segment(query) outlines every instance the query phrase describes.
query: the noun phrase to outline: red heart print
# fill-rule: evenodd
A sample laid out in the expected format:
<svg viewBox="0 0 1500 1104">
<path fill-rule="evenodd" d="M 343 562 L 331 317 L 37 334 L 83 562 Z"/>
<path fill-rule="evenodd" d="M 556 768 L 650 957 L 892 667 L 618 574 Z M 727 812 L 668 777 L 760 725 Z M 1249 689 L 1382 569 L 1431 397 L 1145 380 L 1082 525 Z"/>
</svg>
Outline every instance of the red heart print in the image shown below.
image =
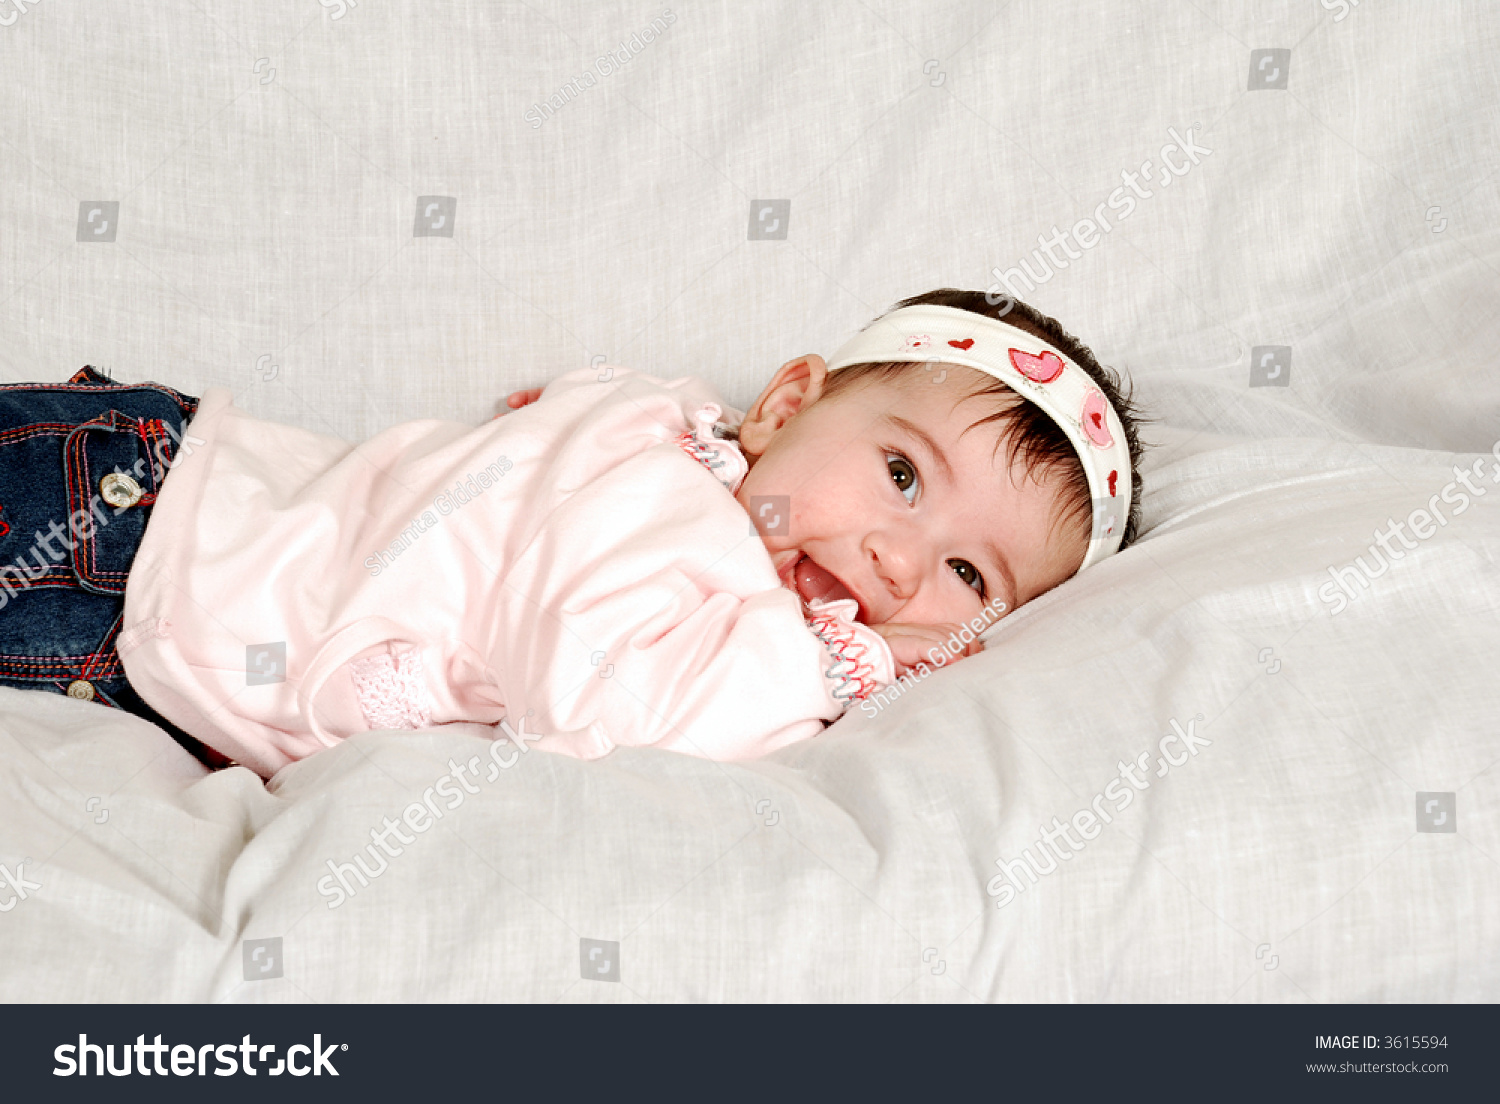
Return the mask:
<svg viewBox="0 0 1500 1104">
<path fill-rule="evenodd" d="M 972 338 L 967 338 L 961 341 L 950 340 L 948 344 L 953 347 L 963 350 L 967 350 L 973 346 L 974 342 Z"/>
<path fill-rule="evenodd" d="M 1109 493 L 1111 497 L 1116 497 L 1116 486 L 1118 475 L 1118 470 L 1111 470 L 1108 476 L 1108 483 Z"/>
<path fill-rule="evenodd" d="M 1106 400 L 1099 390 L 1091 388 L 1086 395 L 1081 412 L 1080 423 L 1086 437 L 1097 447 L 1108 448 L 1113 444 L 1112 436 L 1105 422 Z"/>
<path fill-rule="evenodd" d="M 1039 383 L 1049 383 L 1063 373 L 1064 365 L 1060 357 L 1049 349 L 1039 356 L 1016 349 L 1010 349 L 1009 354 L 1012 363 L 1026 378 Z"/>
</svg>

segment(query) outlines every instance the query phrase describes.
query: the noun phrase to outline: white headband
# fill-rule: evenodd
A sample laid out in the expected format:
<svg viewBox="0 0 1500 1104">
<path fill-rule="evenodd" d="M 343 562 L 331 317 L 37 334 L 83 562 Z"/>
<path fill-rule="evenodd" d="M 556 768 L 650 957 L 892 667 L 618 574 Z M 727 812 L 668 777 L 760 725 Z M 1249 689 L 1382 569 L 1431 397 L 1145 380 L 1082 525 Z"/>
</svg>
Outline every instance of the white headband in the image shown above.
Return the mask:
<svg viewBox="0 0 1500 1104">
<path fill-rule="evenodd" d="M 937 362 L 967 366 L 995 377 L 1041 408 L 1066 434 L 1083 464 L 1093 499 L 1093 525 L 1088 551 L 1080 570 L 1118 551 L 1131 504 L 1132 483 L 1129 450 L 1118 415 L 1089 374 L 1050 344 L 1010 324 L 958 308 L 933 305 L 918 305 L 899 309 L 877 319 L 838 350 L 827 365 L 829 372 L 857 364 L 877 362 Z"/>
</svg>

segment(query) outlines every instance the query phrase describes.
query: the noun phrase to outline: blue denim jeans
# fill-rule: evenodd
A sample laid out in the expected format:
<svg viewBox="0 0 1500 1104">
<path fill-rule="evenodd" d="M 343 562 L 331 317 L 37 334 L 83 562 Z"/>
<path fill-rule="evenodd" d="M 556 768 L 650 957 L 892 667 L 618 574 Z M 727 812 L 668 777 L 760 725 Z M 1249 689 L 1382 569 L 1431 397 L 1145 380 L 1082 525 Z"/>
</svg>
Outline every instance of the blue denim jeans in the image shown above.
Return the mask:
<svg viewBox="0 0 1500 1104">
<path fill-rule="evenodd" d="M 157 383 L 117 384 L 87 365 L 62 384 L 0 384 L 0 686 L 55 692 L 130 712 L 158 724 L 211 769 L 227 765 L 228 760 L 177 728 L 146 705 L 127 680 L 114 646 L 122 625 L 124 591 L 130 568 L 161 485 L 174 462 L 185 426 L 197 409 L 198 400 Z"/>
</svg>

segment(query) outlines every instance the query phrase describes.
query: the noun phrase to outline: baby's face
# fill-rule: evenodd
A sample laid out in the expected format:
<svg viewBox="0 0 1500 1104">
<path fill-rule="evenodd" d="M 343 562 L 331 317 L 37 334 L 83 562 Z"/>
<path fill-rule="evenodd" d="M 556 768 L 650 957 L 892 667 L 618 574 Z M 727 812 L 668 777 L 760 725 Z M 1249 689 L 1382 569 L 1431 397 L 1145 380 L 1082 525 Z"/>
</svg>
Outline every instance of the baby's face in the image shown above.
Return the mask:
<svg viewBox="0 0 1500 1104">
<path fill-rule="evenodd" d="M 789 522 L 784 533 L 763 532 L 762 537 L 782 580 L 807 599 L 853 597 L 859 603 L 859 620 L 871 626 L 888 622 L 939 624 L 970 621 L 987 605 L 1004 615 L 1069 578 L 1082 565 L 1087 535 L 1052 525 L 1060 494 L 1056 476 L 1041 486 L 1026 477 L 1019 460 L 1012 471 L 995 422 L 965 432 L 972 423 L 994 412 L 996 400 L 962 398 L 989 378 L 970 368 L 953 365 L 932 372 L 914 371 L 891 381 L 865 382 L 820 402 L 825 372 L 823 359 L 811 355 L 786 363 L 747 414 L 741 429 L 741 446 L 752 466 L 736 497 L 753 517 L 752 499 L 785 495 Z"/>
</svg>

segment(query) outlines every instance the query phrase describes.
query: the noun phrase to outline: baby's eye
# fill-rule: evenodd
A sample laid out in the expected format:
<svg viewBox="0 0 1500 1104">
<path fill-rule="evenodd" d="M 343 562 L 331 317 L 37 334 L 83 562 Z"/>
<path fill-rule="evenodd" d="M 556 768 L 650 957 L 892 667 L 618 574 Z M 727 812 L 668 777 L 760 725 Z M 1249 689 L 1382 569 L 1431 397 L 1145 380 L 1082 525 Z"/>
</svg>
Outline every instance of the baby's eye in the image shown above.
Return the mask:
<svg viewBox="0 0 1500 1104">
<path fill-rule="evenodd" d="M 965 583 L 975 588 L 982 598 L 986 595 L 986 590 L 982 576 L 969 562 L 961 559 L 951 559 L 947 562 Z"/>
<path fill-rule="evenodd" d="M 888 468 L 897 487 L 909 503 L 913 501 L 912 496 L 907 494 L 909 490 L 914 494 L 918 487 L 918 477 L 915 467 L 906 459 L 898 454 L 888 452 L 887 457 Z"/>
</svg>

